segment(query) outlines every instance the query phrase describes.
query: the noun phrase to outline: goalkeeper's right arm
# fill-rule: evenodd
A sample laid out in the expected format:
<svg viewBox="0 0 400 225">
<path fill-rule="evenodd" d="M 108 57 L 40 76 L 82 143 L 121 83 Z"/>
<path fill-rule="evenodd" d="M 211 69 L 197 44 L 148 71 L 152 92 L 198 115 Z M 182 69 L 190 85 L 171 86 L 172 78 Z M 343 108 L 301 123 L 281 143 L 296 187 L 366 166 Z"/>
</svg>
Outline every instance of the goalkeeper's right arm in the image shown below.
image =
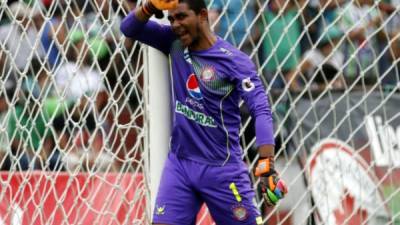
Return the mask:
<svg viewBox="0 0 400 225">
<path fill-rule="evenodd" d="M 138 19 L 142 21 L 147 21 L 154 14 L 156 18 L 160 19 L 164 17 L 162 10 L 167 10 L 172 9 L 177 7 L 178 1 L 179 0 L 149 0 L 144 3 L 144 4 L 140 6 L 139 10 L 136 11 L 136 15 Z"/>
<path fill-rule="evenodd" d="M 147 14 L 143 7 L 144 6 L 142 6 L 138 7 L 135 11 L 135 15 L 137 19 L 143 22 L 147 22 L 151 17 L 152 16 L 151 14 Z"/>
<path fill-rule="evenodd" d="M 171 9 L 171 7 L 176 7 L 178 0 L 152 0 L 148 1 L 141 6 L 137 8 L 134 12 L 129 13 L 124 19 L 121 24 L 120 28 L 122 33 L 126 36 L 158 49 L 164 53 L 168 55 L 172 42 L 177 38 L 172 31 L 170 26 L 162 25 L 148 19 L 157 11 L 167 9 Z"/>
</svg>

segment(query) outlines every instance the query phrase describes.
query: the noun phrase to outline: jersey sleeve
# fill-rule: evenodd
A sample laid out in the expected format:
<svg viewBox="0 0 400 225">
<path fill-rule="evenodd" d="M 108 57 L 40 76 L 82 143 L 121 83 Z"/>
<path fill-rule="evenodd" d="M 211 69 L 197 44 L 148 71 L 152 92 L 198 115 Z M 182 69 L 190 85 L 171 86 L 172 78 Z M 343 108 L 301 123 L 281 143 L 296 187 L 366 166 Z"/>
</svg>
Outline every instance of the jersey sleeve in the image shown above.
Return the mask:
<svg viewBox="0 0 400 225">
<path fill-rule="evenodd" d="M 247 57 L 239 57 L 233 63 L 235 70 L 233 80 L 238 91 L 241 97 L 244 101 L 251 115 L 255 121 L 256 145 L 258 147 L 266 144 L 271 145 L 275 145 L 274 135 L 273 128 L 273 121 L 271 109 L 264 87 L 256 71 L 255 66 L 251 60 Z"/>
<path fill-rule="evenodd" d="M 169 25 L 163 25 L 156 22 L 150 20 L 146 22 L 143 22 L 137 19 L 134 12 L 130 12 L 122 21 L 120 29 L 123 34 L 128 37 L 136 40 L 153 47 L 161 51 L 165 54 L 169 54 L 170 48 L 172 44 L 176 37 Z"/>
</svg>

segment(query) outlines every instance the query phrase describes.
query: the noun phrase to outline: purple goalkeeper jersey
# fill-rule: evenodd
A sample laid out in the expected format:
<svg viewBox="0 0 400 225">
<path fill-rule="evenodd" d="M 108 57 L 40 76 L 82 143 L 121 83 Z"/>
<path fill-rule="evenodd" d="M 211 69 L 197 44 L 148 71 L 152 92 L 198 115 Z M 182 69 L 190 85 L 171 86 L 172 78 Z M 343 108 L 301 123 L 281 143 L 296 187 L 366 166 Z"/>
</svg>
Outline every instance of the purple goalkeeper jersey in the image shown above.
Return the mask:
<svg viewBox="0 0 400 225">
<path fill-rule="evenodd" d="M 270 107 L 262 84 L 256 72 L 256 68 L 249 57 L 218 36 L 215 45 L 208 49 L 199 51 L 190 51 L 182 45 L 173 32 L 170 26 L 159 24 L 153 21 L 143 22 L 138 20 L 132 11 L 123 21 L 121 25 L 121 31 L 127 36 L 158 49 L 171 57 L 173 94 L 173 105 L 174 116 L 170 150 L 178 156 L 195 161 L 212 165 L 219 165 L 242 161 L 242 152 L 239 141 L 240 119 L 239 101 L 243 99 L 255 121 L 256 137 L 256 145 L 274 144 L 272 117 Z"/>
</svg>

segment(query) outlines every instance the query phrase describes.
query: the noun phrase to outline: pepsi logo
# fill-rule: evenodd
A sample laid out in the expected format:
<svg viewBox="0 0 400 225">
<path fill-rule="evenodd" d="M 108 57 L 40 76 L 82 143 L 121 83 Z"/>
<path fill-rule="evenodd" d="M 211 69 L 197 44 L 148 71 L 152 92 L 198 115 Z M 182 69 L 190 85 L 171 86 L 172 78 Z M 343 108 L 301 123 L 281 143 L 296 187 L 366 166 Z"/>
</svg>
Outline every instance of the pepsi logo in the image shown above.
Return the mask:
<svg viewBox="0 0 400 225">
<path fill-rule="evenodd" d="M 197 100 L 201 100 L 203 97 L 198 84 L 197 79 L 195 74 L 190 74 L 188 78 L 186 83 L 186 87 L 190 96 Z"/>
</svg>

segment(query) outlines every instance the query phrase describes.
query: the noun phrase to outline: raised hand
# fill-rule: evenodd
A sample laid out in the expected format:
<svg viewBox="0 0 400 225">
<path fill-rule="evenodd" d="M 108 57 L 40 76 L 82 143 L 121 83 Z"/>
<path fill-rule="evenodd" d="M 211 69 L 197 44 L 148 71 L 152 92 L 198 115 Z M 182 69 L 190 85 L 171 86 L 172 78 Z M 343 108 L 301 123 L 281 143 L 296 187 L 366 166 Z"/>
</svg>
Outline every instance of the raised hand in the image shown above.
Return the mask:
<svg viewBox="0 0 400 225">
<path fill-rule="evenodd" d="M 177 1 L 179 0 L 148 0 L 143 6 L 143 12 L 149 17 L 150 17 L 154 14 L 156 18 L 158 18 L 160 19 L 164 17 L 162 10 L 167 10 L 176 8 L 179 2 Z"/>
<path fill-rule="evenodd" d="M 159 10 L 168 10 L 176 8 L 179 2 L 178 0 L 150 0 L 151 3 Z"/>
</svg>

